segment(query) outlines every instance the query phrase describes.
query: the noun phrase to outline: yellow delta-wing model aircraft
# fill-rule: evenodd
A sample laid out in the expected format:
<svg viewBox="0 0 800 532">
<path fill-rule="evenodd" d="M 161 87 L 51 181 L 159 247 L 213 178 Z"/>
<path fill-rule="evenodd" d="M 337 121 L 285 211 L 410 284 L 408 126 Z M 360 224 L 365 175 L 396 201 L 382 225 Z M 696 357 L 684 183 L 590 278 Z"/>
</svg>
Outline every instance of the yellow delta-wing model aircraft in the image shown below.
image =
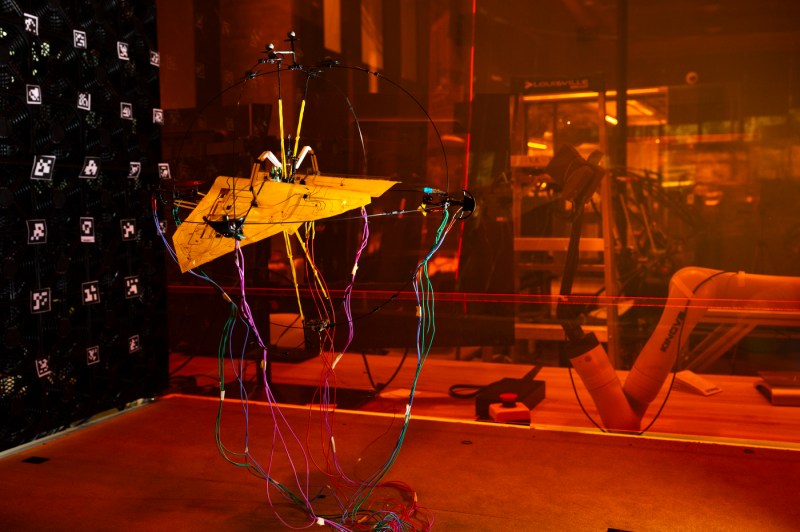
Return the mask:
<svg viewBox="0 0 800 532">
<path fill-rule="evenodd" d="M 218 176 L 211 188 L 177 229 L 172 238 L 181 271 L 186 272 L 234 250 L 236 239 L 242 247 L 282 232 L 293 233 L 304 223 L 327 218 L 368 205 L 374 197 L 379 197 L 398 182 L 379 179 L 367 179 L 315 174 L 291 177 L 287 182 L 275 179 L 275 175 L 255 164 L 250 178 Z M 258 161 L 275 160 L 270 152 L 265 152 Z"/>
<path fill-rule="evenodd" d="M 370 204 L 373 197 L 379 197 L 397 182 L 393 181 L 320 175 L 313 150 L 307 145 L 298 153 L 301 129 L 305 108 L 305 96 L 301 104 L 293 149 L 287 146 L 284 128 L 283 102 L 280 89 L 280 71 L 284 56 L 292 58 L 291 70 L 299 68 L 295 56 L 296 35 L 292 32 L 288 34 L 291 50 L 279 51 L 271 43 L 265 52 L 268 56 L 258 62 L 276 64 L 278 77 L 278 109 L 280 133 L 280 159 L 269 151 L 263 152 L 252 168 L 250 179 L 218 176 L 208 192 L 179 226 L 173 236 L 173 242 L 181 272 L 185 272 L 235 250 L 237 241 L 241 247 L 283 232 L 292 234 L 304 223 L 331 217 Z M 309 153 L 313 171 L 303 176 L 297 174 L 302 162 Z"/>
</svg>

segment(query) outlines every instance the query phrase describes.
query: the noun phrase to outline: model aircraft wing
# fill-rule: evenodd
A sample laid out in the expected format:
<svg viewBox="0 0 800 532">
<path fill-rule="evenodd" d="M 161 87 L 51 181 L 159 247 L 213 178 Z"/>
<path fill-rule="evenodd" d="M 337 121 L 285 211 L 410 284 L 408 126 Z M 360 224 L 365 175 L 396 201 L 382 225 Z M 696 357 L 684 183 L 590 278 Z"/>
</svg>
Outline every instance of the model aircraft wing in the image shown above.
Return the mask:
<svg viewBox="0 0 800 532">
<path fill-rule="evenodd" d="M 302 223 L 327 218 L 368 205 L 373 197 L 378 197 L 398 182 L 378 179 L 363 179 L 335 176 L 310 175 L 301 182 L 291 183 L 264 181 L 253 186 L 251 179 L 219 176 L 203 199 L 177 229 L 173 236 L 173 242 L 181 271 L 185 272 L 233 251 L 235 247 L 235 239 L 223 236 L 206 222 L 229 219 L 232 223 L 244 216 L 244 221 L 239 232 L 242 236 L 239 245 L 248 245 L 284 231 L 291 233 L 297 230 Z"/>
</svg>

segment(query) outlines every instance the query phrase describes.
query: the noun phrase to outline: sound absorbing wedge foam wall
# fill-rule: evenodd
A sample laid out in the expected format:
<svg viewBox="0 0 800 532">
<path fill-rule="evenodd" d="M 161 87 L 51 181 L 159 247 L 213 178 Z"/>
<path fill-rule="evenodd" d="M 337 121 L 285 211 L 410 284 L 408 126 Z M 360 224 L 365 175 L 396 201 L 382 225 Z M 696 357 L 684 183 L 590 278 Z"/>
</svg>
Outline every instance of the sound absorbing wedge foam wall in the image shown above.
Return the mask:
<svg viewBox="0 0 800 532">
<path fill-rule="evenodd" d="M 155 0 L 0 0 L 0 279 L 0 449 L 9 448 L 63 428 L 105 410 L 122 407 L 139 398 L 151 397 L 168 385 L 164 256 L 152 217 L 151 196 L 168 172 L 161 162 L 160 132 L 164 114 L 159 107 L 159 58 L 157 45 Z"/>
</svg>

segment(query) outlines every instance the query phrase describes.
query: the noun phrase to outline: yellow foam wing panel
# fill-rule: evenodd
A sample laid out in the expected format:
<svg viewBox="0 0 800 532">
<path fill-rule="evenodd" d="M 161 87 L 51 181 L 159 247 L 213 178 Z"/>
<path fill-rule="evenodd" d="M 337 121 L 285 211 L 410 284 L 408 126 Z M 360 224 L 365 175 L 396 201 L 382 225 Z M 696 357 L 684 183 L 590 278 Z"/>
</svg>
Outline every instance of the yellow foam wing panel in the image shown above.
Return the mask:
<svg viewBox="0 0 800 532">
<path fill-rule="evenodd" d="M 249 245 L 284 231 L 293 233 L 305 222 L 327 218 L 368 205 L 373 197 L 379 197 L 398 182 L 378 179 L 363 179 L 337 176 L 309 175 L 302 182 L 286 183 L 266 180 L 255 183 L 250 179 L 219 176 L 203 199 L 177 229 L 172 238 L 181 271 L 185 272 L 233 251 L 235 247 L 235 239 L 221 235 L 206 223 L 205 219 L 212 221 L 222 220 L 226 215 L 230 221 L 245 217 L 240 233 L 244 236 L 239 245 Z"/>
</svg>

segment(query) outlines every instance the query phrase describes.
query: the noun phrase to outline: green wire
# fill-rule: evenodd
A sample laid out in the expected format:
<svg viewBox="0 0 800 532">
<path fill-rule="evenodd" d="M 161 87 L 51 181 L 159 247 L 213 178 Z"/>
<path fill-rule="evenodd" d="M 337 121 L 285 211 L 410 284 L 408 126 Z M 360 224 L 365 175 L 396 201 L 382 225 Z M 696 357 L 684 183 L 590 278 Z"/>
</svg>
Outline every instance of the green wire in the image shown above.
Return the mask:
<svg viewBox="0 0 800 532">
<path fill-rule="evenodd" d="M 371 511 L 361 511 L 362 507 L 397 460 L 409 426 L 411 406 L 423 364 L 432 348 L 436 330 L 435 325 L 435 301 L 433 284 L 430 278 L 428 263 L 440 245 L 449 221 L 449 213 L 445 208 L 442 221 L 437 231 L 433 246 L 422 261 L 415 277 L 419 296 L 420 314 L 419 336 L 417 340 L 418 362 L 410 390 L 408 403 L 404 421 L 395 446 L 389 458 L 381 468 L 370 476 L 361 488 L 350 497 L 350 510 L 340 517 L 352 519 L 368 516 L 370 520 L 375 519 L 374 530 L 399 530 L 412 530 L 413 526 L 402 521 L 398 515 Z M 237 306 L 231 302 L 231 312 L 223 328 L 218 347 L 218 372 L 220 388 L 220 400 L 215 425 L 215 437 L 218 449 L 225 460 L 238 467 L 243 467 L 256 477 L 265 480 L 290 502 L 302 510 L 309 510 L 306 501 L 294 493 L 286 486 L 266 475 L 253 463 L 249 460 L 247 449 L 244 453 L 234 452 L 223 445 L 221 434 L 223 404 L 225 359 L 238 312 Z"/>
<path fill-rule="evenodd" d="M 421 263 L 414 281 L 420 285 L 420 335 L 417 341 L 419 359 L 410 390 L 409 401 L 404 421 L 395 447 L 391 455 L 383 467 L 374 473 L 364 484 L 369 488 L 363 488 L 355 493 L 352 509 L 348 514 L 353 517 L 359 514 L 361 506 L 367 501 L 379 483 L 395 463 L 409 426 L 411 405 L 423 364 L 432 346 L 435 333 L 434 308 L 434 292 L 428 269 L 428 262 L 440 245 L 449 219 L 449 212 L 444 209 L 442 221 L 438 229 L 433 246 Z M 383 519 L 376 526 L 376 530 L 383 528 L 390 528 Z"/>
<path fill-rule="evenodd" d="M 264 475 L 262 471 L 249 461 L 247 452 L 241 453 L 230 450 L 222 443 L 221 432 L 223 405 L 222 394 L 225 390 L 224 373 L 225 357 L 237 316 L 238 310 L 235 304 L 231 303 L 231 312 L 223 328 L 218 347 L 218 374 L 220 386 L 220 400 L 215 425 L 215 437 L 218 450 L 224 459 L 235 466 L 245 468 L 252 474 L 260 479 L 265 480 L 289 501 L 304 510 L 306 509 L 306 502 L 288 488 L 274 479 Z M 244 462 L 233 460 L 231 456 L 243 458 Z"/>
</svg>

